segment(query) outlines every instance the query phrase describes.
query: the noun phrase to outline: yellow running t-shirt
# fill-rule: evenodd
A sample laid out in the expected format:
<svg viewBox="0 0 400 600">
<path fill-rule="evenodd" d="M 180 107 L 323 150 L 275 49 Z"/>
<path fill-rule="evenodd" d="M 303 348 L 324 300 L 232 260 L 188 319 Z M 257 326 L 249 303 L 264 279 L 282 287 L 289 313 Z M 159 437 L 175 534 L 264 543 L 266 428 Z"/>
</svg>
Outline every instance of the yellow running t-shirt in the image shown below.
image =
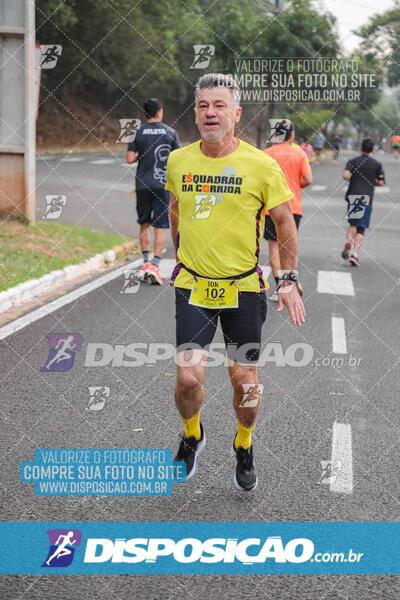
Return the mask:
<svg viewBox="0 0 400 600">
<path fill-rule="evenodd" d="M 171 279 L 176 287 L 192 289 L 193 276 L 180 266 L 180 262 L 202 276 L 213 278 L 234 276 L 251 270 L 258 261 L 264 226 L 264 212 L 292 199 L 293 195 L 277 162 L 258 149 L 240 139 L 237 148 L 225 157 L 211 158 L 201 152 L 200 141 L 173 151 L 168 158 L 166 188 L 177 198 L 179 213 L 178 242 L 178 264 Z M 256 272 L 238 281 L 240 291 L 259 292 L 269 288 L 260 268 Z"/>
</svg>

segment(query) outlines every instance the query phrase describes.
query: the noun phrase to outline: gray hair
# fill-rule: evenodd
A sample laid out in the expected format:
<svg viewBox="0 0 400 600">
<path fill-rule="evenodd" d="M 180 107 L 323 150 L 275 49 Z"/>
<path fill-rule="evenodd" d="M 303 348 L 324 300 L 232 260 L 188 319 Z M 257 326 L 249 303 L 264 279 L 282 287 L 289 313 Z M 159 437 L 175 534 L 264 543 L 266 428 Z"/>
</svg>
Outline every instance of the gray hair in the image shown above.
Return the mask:
<svg viewBox="0 0 400 600">
<path fill-rule="evenodd" d="M 233 102 L 235 107 L 240 105 L 240 89 L 235 79 L 231 74 L 213 73 L 207 73 L 200 77 L 196 85 L 195 90 L 196 99 L 198 94 L 201 89 L 208 89 L 216 87 L 225 87 L 230 89 L 232 96 Z"/>
</svg>

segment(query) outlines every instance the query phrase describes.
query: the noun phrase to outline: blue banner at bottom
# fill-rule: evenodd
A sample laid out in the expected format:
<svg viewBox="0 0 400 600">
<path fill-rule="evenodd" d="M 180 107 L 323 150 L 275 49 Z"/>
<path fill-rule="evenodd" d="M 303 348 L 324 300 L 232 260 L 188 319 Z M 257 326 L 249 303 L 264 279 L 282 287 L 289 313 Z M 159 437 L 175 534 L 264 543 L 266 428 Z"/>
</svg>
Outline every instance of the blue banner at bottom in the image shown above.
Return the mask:
<svg viewBox="0 0 400 600">
<path fill-rule="evenodd" d="M 121 574 L 221 574 L 232 575 L 277 574 L 400 574 L 400 523 L 392 522 L 149 522 L 2 522 L 0 526 L 0 574 L 86 574 L 90 575 Z"/>
</svg>

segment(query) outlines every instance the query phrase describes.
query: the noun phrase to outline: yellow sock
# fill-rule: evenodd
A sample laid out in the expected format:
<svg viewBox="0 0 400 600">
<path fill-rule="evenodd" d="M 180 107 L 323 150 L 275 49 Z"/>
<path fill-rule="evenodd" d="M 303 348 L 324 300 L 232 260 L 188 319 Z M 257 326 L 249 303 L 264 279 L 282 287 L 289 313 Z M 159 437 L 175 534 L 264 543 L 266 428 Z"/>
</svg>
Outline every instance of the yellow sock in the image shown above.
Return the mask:
<svg viewBox="0 0 400 600">
<path fill-rule="evenodd" d="M 237 434 L 235 440 L 234 445 L 236 449 L 240 447 L 247 449 L 251 448 L 252 440 L 252 434 L 255 428 L 255 424 L 248 428 L 243 425 L 237 420 Z"/>
<path fill-rule="evenodd" d="M 186 438 L 193 437 L 198 441 L 201 439 L 200 418 L 200 410 L 192 417 L 188 419 L 182 418 L 184 425 L 184 435 Z"/>
</svg>

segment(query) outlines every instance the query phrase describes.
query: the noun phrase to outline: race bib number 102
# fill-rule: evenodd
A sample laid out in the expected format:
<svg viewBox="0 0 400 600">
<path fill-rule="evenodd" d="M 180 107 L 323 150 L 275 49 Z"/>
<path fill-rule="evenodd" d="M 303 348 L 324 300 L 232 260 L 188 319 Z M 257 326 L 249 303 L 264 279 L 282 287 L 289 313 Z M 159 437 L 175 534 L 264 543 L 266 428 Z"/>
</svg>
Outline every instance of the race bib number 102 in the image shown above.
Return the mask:
<svg viewBox="0 0 400 600">
<path fill-rule="evenodd" d="M 192 287 L 189 303 L 196 306 L 213 309 L 238 308 L 238 287 L 235 280 L 217 280 L 202 278 L 196 278 Z"/>
</svg>

